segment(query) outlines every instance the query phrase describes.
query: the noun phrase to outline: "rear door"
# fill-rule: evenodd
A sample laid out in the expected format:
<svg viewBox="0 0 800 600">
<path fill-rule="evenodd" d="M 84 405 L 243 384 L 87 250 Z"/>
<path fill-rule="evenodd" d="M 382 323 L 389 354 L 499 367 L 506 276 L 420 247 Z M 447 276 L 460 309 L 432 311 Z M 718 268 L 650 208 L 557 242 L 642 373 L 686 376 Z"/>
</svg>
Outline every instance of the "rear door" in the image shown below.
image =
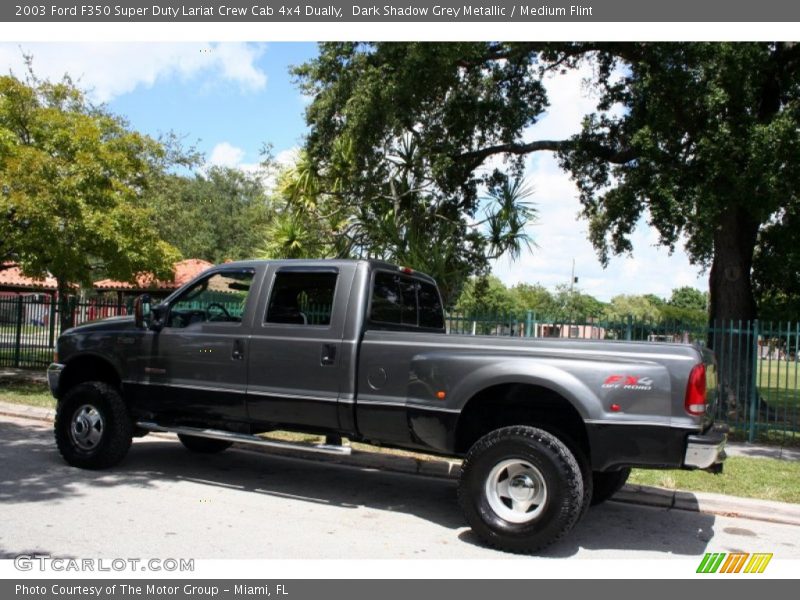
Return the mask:
<svg viewBox="0 0 800 600">
<path fill-rule="evenodd" d="M 269 289 L 258 306 L 248 358 L 249 378 L 247 401 L 248 414 L 251 421 L 339 430 L 338 407 L 341 381 L 349 365 L 342 352 L 342 341 L 349 295 L 355 271 L 354 265 L 334 266 L 297 266 L 273 265 L 266 274 L 265 287 Z"/>
</svg>

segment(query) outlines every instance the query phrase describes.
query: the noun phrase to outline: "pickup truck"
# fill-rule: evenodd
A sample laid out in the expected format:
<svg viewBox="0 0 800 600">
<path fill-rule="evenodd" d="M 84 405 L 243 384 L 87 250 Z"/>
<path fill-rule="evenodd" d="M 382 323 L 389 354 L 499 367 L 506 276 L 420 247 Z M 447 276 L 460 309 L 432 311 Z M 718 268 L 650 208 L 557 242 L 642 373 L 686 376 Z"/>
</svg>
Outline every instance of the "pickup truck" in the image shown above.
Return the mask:
<svg viewBox="0 0 800 600">
<path fill-rule="evenodd" d="M 410 269 L 372 260 L 278 260 L 233 262 L 213 267 L 155 306 L 147 294 L 136 299 L 134 315 L 93 322 L 68 330 L 58 339 L 56 360 L 48 369 L 51 391 L 58 400 L 55 423 L 56 446 L 68 464 L 89 469 L 109 468 L 124 459 L 134 437 L 153 431 L 174 432 L 188 450 L 203 453 L 220 452 L 235 442 L 273 446 L 283 444 L 259 435 L 274 430 L 311 432 L 373 444 L 463 459 L 458 488 L 459 502 L 469 525 L 484 542 L 507 551 L 534 552 L 567 534 L 590 506 L 608 499 L 625 483 L 631 467 L 721 470 L 726 435 L 712 424 L 717 391 L 713 353 L 695 345 L 595 340 L 535 339 L 448 334 L 441 298 L 433 278 Z M 324 444 L 303 447 L 309 452 L 346 453 L 348 445 Z"/>
</svg>

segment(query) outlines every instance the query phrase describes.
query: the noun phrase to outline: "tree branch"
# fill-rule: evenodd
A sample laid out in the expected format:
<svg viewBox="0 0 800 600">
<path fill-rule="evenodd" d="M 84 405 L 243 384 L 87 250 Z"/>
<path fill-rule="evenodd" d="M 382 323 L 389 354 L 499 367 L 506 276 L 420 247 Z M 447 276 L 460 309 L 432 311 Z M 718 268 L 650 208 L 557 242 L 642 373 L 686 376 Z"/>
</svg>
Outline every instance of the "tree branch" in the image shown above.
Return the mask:
<svg viewBox="0 0 800 600">
<path fill-rule="evenodd" d="M 472 170 L 478 167 L 486 158 L 498 154 L 507 154 L 522 155 L 539 151 L 568 152 L 576 148 L 576 143 L 572 140 L 540 140 L 527 143 L 517 143 L 499 144 L 460 154 L 453 158 L 458 162 L 463 162 Z M 614 164 L 625 164 L 635 159 L 638 155 L 631 149 L 616 149 L 596 144 L 592 146 L 583 145 L 593 155 L 601 159 Z"/>
</svg>

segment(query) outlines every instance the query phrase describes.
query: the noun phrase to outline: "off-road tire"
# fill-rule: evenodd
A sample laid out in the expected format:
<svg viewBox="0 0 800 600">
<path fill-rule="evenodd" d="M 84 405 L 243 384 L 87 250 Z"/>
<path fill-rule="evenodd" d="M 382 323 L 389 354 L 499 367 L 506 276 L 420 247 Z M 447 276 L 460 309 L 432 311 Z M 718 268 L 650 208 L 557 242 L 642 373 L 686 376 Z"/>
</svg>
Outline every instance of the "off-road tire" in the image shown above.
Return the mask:
<svg viewBox="0 0 800 600">
<path fill-rule="evenodd" d="M 593 481 L 593 492 L 591 498 L 591 505 L 594 506 L 603 503 L 615 495 L 625 484 L 631 472 L 631 468 L 625 468 L 617 471 L 601 472 L 594 472 L 592 477 Z"/>
<path fill-rule="evenodd" d="M 232 442 L 228 441 L 189 435 L 181 434 L 177 435 L 184 447 L 193 452 L 204 454 L 213 454 L 221 452 L 232 446 Z"/>
<path fill-rule="evenodd" d="M 582 514 L 584 502 L 584 488 L 580 465 L 566 444 L 550 433 L 531 426 L 511 426 L 495 430 L 480 438 L 472 447 L 463 463 L 458 491 L 459 501 L 465 516 L 474 533 L 487 544 L 505 551 L 524 553 L 535 552 L 558 540 L 571 530 Z M 529 489 L 544 488 L 544 500 L 533 508 L 530 519 L 524 522 L 506 520 L 492 505 L 498 506 L 498 498 L 503 494 L 493 494 L 493 482 L 505 480 L 495 474 L 507 463 L 525 464 L 528 471 L 536 474 L 537 484 Z M 527 519 L 527 511 L 515 512 L 515 507 L 509 505 L 513 500 L 505 499 L 505 514 L 517 519 Z M 512 470 L 508 468 L 506 489 L 515 488 L 524 492 L 527 484 L 522 486 L 512 483 Z"/>
<path fill-rule="evenodd" d="M 67 391 L 57 405 L 54 427 L 56 443 L 60 453 L 66 462 L 73 466 L 86 469 L 105 469 L 118 464 L 126 455 L 131 445 L 134 426 L 119 391 L 105 382 L 92 381 L 80 383 Z"/>
</svg>

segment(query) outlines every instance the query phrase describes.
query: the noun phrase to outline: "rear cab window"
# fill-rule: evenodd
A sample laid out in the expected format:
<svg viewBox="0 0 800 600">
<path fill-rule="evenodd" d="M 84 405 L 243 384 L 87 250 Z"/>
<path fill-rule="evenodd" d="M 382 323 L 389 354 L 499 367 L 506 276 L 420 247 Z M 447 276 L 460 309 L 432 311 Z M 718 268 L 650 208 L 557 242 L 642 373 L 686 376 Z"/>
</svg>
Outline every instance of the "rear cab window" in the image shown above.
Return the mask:
<svg viewBox="0 0 800 600">
<path fill-rule="evenodd" d="M 445 332 L 443 309 L 437 286 L 426 280 L 406 273 L 378 270 L 373 274 L 368 320 L 368 328 L 382 330 L 418 330 L 432 332 Z"/>
</svg>

